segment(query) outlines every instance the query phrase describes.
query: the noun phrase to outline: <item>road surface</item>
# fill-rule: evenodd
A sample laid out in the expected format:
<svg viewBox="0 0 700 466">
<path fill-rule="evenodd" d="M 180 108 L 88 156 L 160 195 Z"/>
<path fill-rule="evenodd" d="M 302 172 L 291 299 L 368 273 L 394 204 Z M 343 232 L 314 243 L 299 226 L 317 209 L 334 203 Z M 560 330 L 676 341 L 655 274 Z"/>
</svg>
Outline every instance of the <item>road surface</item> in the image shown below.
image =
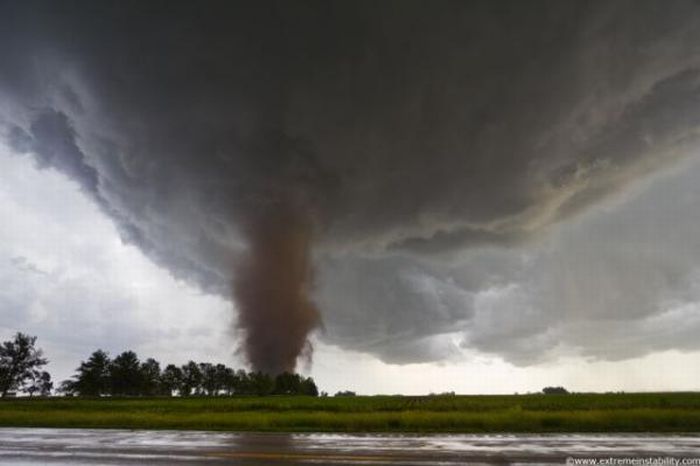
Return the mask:
<svg viewBox="0 0 700 466">
<path fill-rule="evenodd" d="M 17 465 L 134 465 L 138 464 L 171 465 L 229 464 L 236 465 L 425 465 L 556 464 L 564 464 L 567 457 L 590 458 L 626 457 L 647 458 L 651 457 L 700 458 L 700 436 L 608 435 L 380 435 L 223 433 L 191 431 L 139 431 L 121 430 L 0 428 L 0 464 Z"/>
</svg>

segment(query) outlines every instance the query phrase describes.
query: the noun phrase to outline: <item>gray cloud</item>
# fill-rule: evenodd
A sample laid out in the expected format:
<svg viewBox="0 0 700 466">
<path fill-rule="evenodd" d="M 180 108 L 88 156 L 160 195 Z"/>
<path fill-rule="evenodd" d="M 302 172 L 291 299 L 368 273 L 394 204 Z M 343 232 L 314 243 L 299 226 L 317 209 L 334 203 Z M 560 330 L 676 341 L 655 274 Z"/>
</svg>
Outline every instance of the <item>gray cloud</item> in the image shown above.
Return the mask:
<svg viewBox="0 0 700 466">
<path fill-rule="evenodd" d="M 9 132 L 8 139 L 11 148 L 20 153 L 34 153 L 37 162 L 41 168 L 51 167 L 55 168 L 74 179 L 91 195 L 97 196 L 98 175 L 95 169 L 86 163 L 84 154 L 80 150 L 76 143 L 74 130 L 70 125 L 68 118 L 65 114 L 54 110 L 48 110 L 37 115 L 29 128 L 29 133 L 19 126 L 12 127 Z"/>
<path fill-rule="evenodd" d="M 697 205 L 700 195 L 696 181 L 700 173 L 700 165 L 696 160 L 669 174 L 659 176 L 632 195 L 606 208 L 588 213 L 574 222 L 558 226 L 554 232 L 536 246 L 512 250 L 511 254 L 526 257 L 518 267 L 501 268 L 502 284 L 483 290 L 475 300 L 475 318 L 465 329 L 465 345 L 504 355 L 512 361 L 528 364 L 555 356 L 560 352 L 616 360 L 669 349 L 698 350 L 697 341 L 691 336 L 699 329 L 694 315 L 700 300 L 697 263 L 700 259 L 700 244 L 698 240 Z"/>
<path fill-rule="evenodd" d="M 224 323 L 228 323 L 229 311 L 227 302 L 217 297 L 205 295 L 195 288 L 172 279 L 166 271 L 158 269 L 132 246 L 121 244 L 113 224 L 84 196 L 85 192 L 52 169 L 41 171 L 34 169 L 30 160 L 9 155 L 6 147 L 0 144 L 0 219 L 4 220 L 0 233 L 0 279 L 3 284 L 0 294 L 0 338 L 6 339 L 19 330 L 37 336 L 50 361 L 49 371 L 59 381 L 70 376 L 80 360 L 99 347 L 115 354 L 128 348 L 136 350 L 141 357 L 153 356 L 162 361 L 184 363 L 189 359 L 233 361 Z"/>
<path fill-rule="evenodd" d="M 443 350 L 426 349 L 420 342 L 452 331 L 465 332 L 465 344 L 527 363 L 565 340 L 593 355 L 596 346 L 568 336 L 564 328 L 580 320 L 605 322 L 614 308 L 622 321 L 652 318 L 666 289 L 675 297 L 690 270 L 668 259 L 621 252 L 615 233 L 640 222 L 636 215 L 610 229 L 589 225 L 546 252 L 542 245 L 553 225 L 575 223 L 579 215 L 654 172 L 676 163 L 696 145 L 699 119 L 700 11 L 694 2 L 415 2 L 249 2 L 203 6 L 177 2 L 69 3 L 60 8 L 49 2 L 2 3 L 1 49 L 7 59 L 0 77 L 0 92 L 7 97 L 1 118 L 9 144 L 74 178 L 119 225 L 123 236 L 177 275 L 195 281 L 206 290 L 226 294 L 249 243 L 252 218 L 296 210 L 311 221 L 316 288 L 327 340 L 401 362 L 438 358 Z M 655 231 L 639 246 L 650 255 L 665 232 Z"/>
</svg>

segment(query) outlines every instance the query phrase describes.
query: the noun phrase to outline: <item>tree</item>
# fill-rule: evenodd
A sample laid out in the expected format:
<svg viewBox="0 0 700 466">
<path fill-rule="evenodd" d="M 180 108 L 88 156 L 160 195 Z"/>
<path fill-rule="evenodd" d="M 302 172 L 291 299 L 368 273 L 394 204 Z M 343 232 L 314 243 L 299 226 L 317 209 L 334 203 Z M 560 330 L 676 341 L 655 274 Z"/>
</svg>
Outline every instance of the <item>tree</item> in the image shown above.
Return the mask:
<svg viewBox="0 0 700 466">
<path fill-rule="evenodd" d="M 235 373 L 232 369 L 228 367 L 223 364 L 217 364 L 215 367 L 215 374 L 217 387 L 219 392 L 222 391 L 229 395 L 231 395 L 233 392 Z"/>
<path fill-rule="evenodd" d="M 274 386 L 274 394 L 284 394 L 289 395 L 296 394 L 300 393 L 302 378 L 297 374 L 286 372 L 284 372 L 276 376 Z"/>
<path fill-rule="evenodd" d="M 34 393 L 39 393 L 38 377 L 32 377 L 31 382 L 27 383 L 24 389 L 22 390 L 26 393 L 28 393 L 30 398 L 33 397 Z"/>
<path fill-rule="evenodd" d="M 160 386 L 161 384 L 162 393 L 171 397 L 174 391 L 178 391 L 182 396 L 183 373 L 181 369 L 173 364 L 169 364 L 164 370 L 161 375 Z"/>
<path fill-rule="evenodd" d="M 285 372 L 278 375 L 275 379 L 274 393 L 278 394 L 299 395 L 318 396 L 318 389 L 312 377 L 306 378 L 298 374 Z"/>
<path fill-rule="evenodd" d="M 200 363 L 199 368 L 202 375 L 201 383 L 204 393 L 210 396 L 214 395 L 218 392 L 219 388 L 217 373 L 216 367 L 210 363 Z"/>
<path fill-rule="evenodd" d="M 319 395 L 318 389 L 313 378 L 309 377 L 301 381 L 300 389 L 299 394 L 310 396 L 314 396 L 315 397 Z"/>
<path fill-rule="evenodd" d="M 31 382 L 24 390 L 27 394 L 28 392 L 31 398 L 36 392 L 41 396 L 49 396 L 53 388 L 53 383 L 51 377 L 49 373 L 45 371 L 39 372 L 37 371 L 32 378 Z"/>
<path fill-rule="evenodd" d="M 250 393 L 255 395 L 262 396 L 268 395 L 272 393 L 274 389 L 274 381 L 269 374 L 258 371 L 259 372 L 253 372 L 248 375 L 248 379 L 250 384 Z"/>
<path fill-rule="evenodd" d="M 182 366 L 182 383 L 180 389 L 180 396 L 189 396 L 193 393 L 199 395 L 201 392 L 202 375 L 199 365 L 193 361 L 189 361 L 186 365 Z"/>
<path fill-rule="evenodd" d="M 549 395 L 554 394 L 566 394 L 570 393 L 563 387 L 559 386 L 555 387 L 547 387 L 543 388 L 542 392 Z"/>
<path fill-rule="evenodd" d="M 125 351 L 115 358 L 109 366 L 109 370 L 111 385 L 111 394 L 121 396 L 132 396 L 141 394 L 142 380 L 141 366 L 137 355 L 132 351 Z"/>
<path fill-rule="evenodd" d="M 40 374 L 39 393 L 42 396 L 49 396 L 53 389 L 53 382 L 49 373 L 44 371 Z"/>
<path fill-rule="evenodd" d="M 58 388 L 56 392 L 61 393 L 65 396 L 73 396 L 78 393 L 75 387 L 75 381 L 70 379 L 61 381 Z"/>
<path fill-rule="evenodd" d="M 80 366 L 76 369 L 77 374 L 73 376 L 73 380 L 64 381 L 61 385 L 60 390 L 66 393 L 76 393 L 82 396 L 100 396 L 108 394 L 111 390 L 110 371 L 110 366 L 111 362 L 107 353 L 100 349 L 98 349 L 90 355 L 87 361 L 81 362 Z"/>
<path fill-rule="evenodd" d="M 160 382 L 161 382 L 161 376 L 160 363 L 156 360 L 152 358 L 149 358 L 140 365 L 141 381 L 140 394 L 147 396 L 154 396 L 162 393 Z"/>
<path fill-rule="evenodd" d="M 20 389 L 24 389 L 26 384 L 34 379 L 37 375 L 38 369 L 47 364 L 48 361 L 42 357 L 42 350 L 35 347 L 37 337 L 28 336 L 18 331 L 13 340 L 4 342 L 0 347 L 0 396 L 5 397 L 11 391 Z"/>
<path fill-rule="evenodd" d="M 240 369 L 235 372 L 234 377 L 232 381 L 233 385 L 233 392 L 237 395 L 252 394 L 252 390 L 250 380 L 248 374 L 244 370 Z"/>
<path fill-rule="evenodd" d="M 133 396 L 137 395 L 154 396 L 172 396 L 176 393 L 180 396 L 200 395 L 215 396 L 223 394 L 232 395 L 252 395 L 263 396 L 275 394 L 318 396 L 319 392 L 314 380 L 310 377 L 306 378 L 298 374 L 285 372 L 274 377 L 262 372 L 247 372 L 243 370 L 235 370 L 223 364 L 201 363 L 191 361 L 180 367 L 169 363 L 162 371 L 159 362 L 151 357 L 140 363 L 138 356 L 132 351 L 125 351 L 112 360 L 103 350 L 97 350 L 87 360 L 81 363 L 72 379 L 62 382 L 57 391 L 71 396 L 76 394 L 82 396 L 101 396 L 107 394 L 118 396 Z M 53 387 L 49 374 L 35 370 L 30 378 L 33 382 L 24 389 L 31 395 L 36 393 L 49 394 Z M 350 392 L 339 393 L 340 395 L 354 393 Z"/>
</svg>

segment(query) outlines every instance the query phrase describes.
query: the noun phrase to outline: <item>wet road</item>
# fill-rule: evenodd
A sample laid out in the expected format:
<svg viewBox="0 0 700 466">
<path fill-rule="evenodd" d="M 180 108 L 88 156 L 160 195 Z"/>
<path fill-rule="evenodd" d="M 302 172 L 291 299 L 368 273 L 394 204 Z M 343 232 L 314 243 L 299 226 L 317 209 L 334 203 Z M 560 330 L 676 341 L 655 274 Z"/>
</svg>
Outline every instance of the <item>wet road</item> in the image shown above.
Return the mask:
<svg viewBox="0 0 700 466">
<path fill-rule="evenodd" d="M 638 457 L 671 456 L 678 458 L 700 457 L 700 436 L 579 435 L 379 435 L 293 434 L 276 434 L 106 430 L 74 429 L 18 429 L 0 428 L 0 464 L 21 465 L 71 465 L 75 464 L 108 465 L 160 464 L 185 465 L 205 464 L 266 465 L 375 465 L 538 464 L 564 464 L 566 457 Z"/>
</svg>

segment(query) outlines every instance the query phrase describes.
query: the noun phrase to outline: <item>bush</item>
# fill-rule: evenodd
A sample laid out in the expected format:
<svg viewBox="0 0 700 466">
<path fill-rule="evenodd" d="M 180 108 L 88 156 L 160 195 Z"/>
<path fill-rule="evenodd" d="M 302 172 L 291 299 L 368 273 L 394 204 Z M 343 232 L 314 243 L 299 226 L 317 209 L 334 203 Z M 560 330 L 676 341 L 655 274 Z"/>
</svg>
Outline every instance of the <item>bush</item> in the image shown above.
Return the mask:
<svg viewBox="0 0 700 466">
<path fill-rule="evenodd" d="M 543 388 L 542 392 L 549 395 L 552 394 L 566 394 L 570 393 L 563 387 L 559 386 L 555 387 L 547 387 Z"/>
</svg>

